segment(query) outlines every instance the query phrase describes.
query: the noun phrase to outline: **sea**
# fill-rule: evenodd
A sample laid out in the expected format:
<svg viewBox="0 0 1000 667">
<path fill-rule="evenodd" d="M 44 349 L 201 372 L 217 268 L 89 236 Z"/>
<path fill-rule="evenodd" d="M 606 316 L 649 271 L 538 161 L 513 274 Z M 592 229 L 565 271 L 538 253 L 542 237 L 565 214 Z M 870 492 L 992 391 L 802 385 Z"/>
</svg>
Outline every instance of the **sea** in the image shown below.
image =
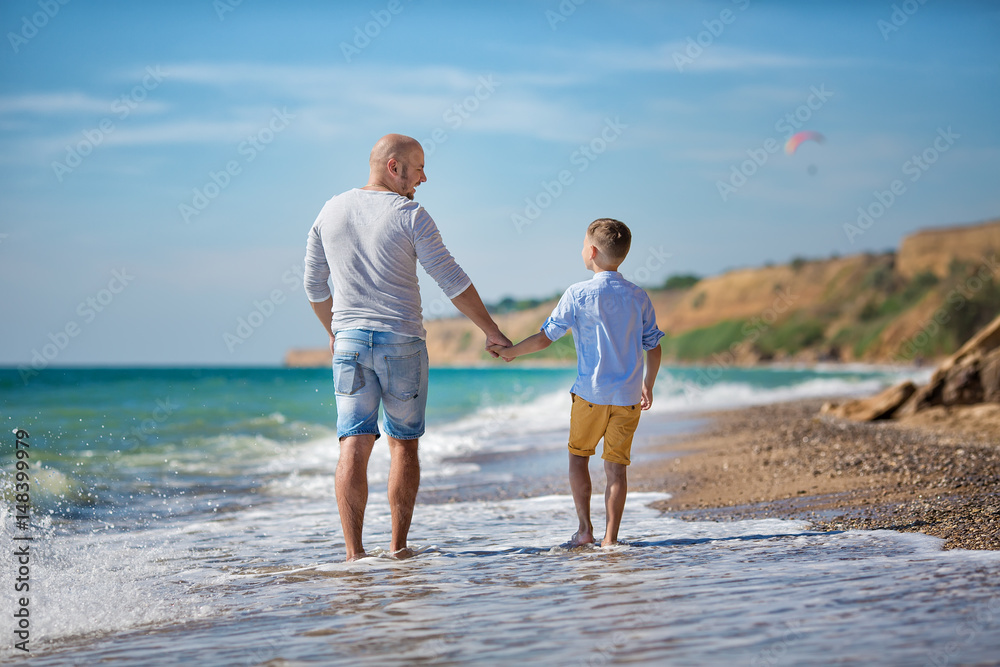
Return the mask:
<svg viewBox="0 0 1000 667">
<path fill-rule="evenodd" d="M 0 560 L 0 663 L 39 665 L 615 665 L 1000 665 L 1000 552 L 945 550 L 937 537 L 889 531 L 818 531 L 797 520 L 684 521 L 650 507 L 671 493 L 629 493 L 618 546 L 566 549 L 576 521 L 565 473 L 572 368 L 532 368 L 516 362 L 481 368 L 431 369 L 427 433 L 421 440 L 422 485 L 409 537 L 415 558 L 389 558 L 388 457 L 384 441 L 377 442 L 370 466 L 365 545 L 372 557 L 346 564 L 333 484 L 338 455 L 335 404 L 330 369 L 246 368 L 49 368 L 27 378 L 15 369 L 0 370 L 0 532 L 5 557 Z M 633 467 L 652 460 L 656 440 L 693 431 L 705 423 L 700 411 L 803 398 L 868 394 L 904 378 L 926 379 L 925 370 L 854 366 L 753 369 L 662 367 L 651 409 L 641 420 L 633 452 Z M 592 503 L 598 536 L 605 520 L 600 492 Z M 591 464 L 596 489 L 603 472 L 597 460 Z"/>
</svg>

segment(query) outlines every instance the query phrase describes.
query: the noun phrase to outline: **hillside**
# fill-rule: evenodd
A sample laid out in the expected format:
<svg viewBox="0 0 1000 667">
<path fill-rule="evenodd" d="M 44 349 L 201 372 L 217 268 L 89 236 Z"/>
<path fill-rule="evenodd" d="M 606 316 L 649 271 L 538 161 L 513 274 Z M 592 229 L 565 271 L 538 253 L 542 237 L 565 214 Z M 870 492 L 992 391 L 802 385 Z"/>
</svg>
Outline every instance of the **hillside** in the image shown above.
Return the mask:
<svg viewBox="0 0 1000 667">
<path fill-rule="evenodd" d="M 648 290 L 662 330 L 667 333 L 663 345 L 666 360 L 732 365 L 777 360 L 815 361 L 819 360 L 912 363 L 947 356 L 1000 311 L 1000 219 L 982 224 L 921 231 L 904 238 L 897 253 L 865 254 L 819 260 L 797 259 L 789 264 L 736 270 L 703 279 L 684 289 Z M 465 318 L 425 321 L 431 365 L 466 365 L 486 362 L 482 334 Z M 523 310 L 496 315 L 497 322 L 514 341 L 536 332 L 556 302 L 551 300 Z M 532 360 L 566 363 L 576 357 L 569 335 Z M 286 358 L 286 365 L 328 365 L 329 351 L 291 351 Z"/>
</svg>

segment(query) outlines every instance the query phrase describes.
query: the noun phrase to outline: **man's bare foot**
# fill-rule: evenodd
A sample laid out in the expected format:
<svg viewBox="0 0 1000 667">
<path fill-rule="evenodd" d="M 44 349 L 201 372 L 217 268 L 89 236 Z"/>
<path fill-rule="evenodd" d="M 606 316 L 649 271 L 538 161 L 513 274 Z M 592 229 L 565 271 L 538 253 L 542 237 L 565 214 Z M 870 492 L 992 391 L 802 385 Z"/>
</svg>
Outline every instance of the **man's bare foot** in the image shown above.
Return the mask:
<svg viewBox="0 0 1000 667">
<path fill-rule="evenodd" d="M 592 533 L 581 531 L 574 533 L 570 540 L 564 545 L 569 548 L 573 548 L 594 543 L 594 539 Z"/>
<path fill-rule="evenodd" d="M 390 553 L 392 558 L 401 560 L 410 558 L 416 556 L 416 552 L 408 547 L 405 547 L 396 551 Z"/>
<path fill-rule="evenodd" d="M 348 554 L 346 558 L 346 562 L 352 562 L 366 557 L 369 555 L 365 551 L 361 551 L 354 554 Z"/>
<path fill-rule="evenodd" d="M 613 546 L 619 544 L 621 544 L 616 540 L 610 540 L 606 538 L 604 539 L 603 539 L 601 543 L 601 547 L 606 547 Z"/>
</svg>

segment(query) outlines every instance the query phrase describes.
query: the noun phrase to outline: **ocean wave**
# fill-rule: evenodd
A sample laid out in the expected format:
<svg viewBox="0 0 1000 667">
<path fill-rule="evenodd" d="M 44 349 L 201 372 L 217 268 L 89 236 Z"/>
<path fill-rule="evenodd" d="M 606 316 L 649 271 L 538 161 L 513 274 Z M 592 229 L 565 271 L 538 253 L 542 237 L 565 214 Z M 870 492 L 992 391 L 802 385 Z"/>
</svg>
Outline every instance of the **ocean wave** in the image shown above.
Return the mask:
<svg viewBox="0 0 1000 667">
<path fill-rule="evenodd" d="M 654 393 L 653 412 L 682 412 L 734 408 L 811 398 L 830 397 L 859 396 L 874 393 L 891 384 L 882 378 L 857 379 L 827 378 L 813 378 L 793 385 L 774 387 L 764 387 L 744 382 L 726 382 L 705 386 L 692 382 L 674 379 L 668 380 L 660 391 Z"/>
</svg>

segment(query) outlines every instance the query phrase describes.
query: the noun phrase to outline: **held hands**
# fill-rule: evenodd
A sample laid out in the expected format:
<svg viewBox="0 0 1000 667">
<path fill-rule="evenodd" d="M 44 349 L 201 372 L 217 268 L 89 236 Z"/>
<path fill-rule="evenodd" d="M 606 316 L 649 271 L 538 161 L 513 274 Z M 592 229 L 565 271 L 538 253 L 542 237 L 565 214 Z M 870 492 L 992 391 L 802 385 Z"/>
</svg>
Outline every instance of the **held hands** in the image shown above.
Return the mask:
<svg viewBox="0 0 1000 667">
<path fill-rule="evenodd" d="M 499 352 L 512 346 L 512 342 L 502 333 L 498 331 L 497 333 L 488 335 L 487 336 L 485 348 L 490 354 L 494 358 L 501 356 Z M 510 361 L 510 359 L 505 359 L 506 361 Z"/>
<path fill-rule="evenodd" d="M 495 357 L 500 357 L 504 359 L 504 361 L 509 362 L 513 360 L 517 356 L 509 354 L 513 347 L 498 345 L 492 345 L 486 349 Z"/>
</svg>

